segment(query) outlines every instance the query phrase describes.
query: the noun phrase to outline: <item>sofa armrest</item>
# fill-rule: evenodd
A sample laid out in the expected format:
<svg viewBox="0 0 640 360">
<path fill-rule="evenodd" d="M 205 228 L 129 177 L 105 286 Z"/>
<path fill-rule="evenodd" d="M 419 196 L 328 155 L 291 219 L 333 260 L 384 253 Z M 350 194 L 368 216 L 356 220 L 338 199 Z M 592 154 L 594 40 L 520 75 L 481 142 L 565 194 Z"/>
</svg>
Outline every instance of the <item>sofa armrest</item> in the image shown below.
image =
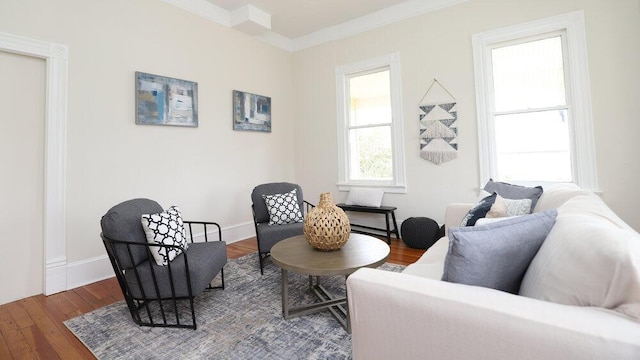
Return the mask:
<svg viewBox="0 0 640 360">
<path fill-rule="evenodd" d="M 490 289 L 438 281 L 415 276 L 372 269 L 359 269 L 347 279 L 349 311 L 352 331 L 353 359 L 604 359 L 640 359 L 640 324 L 615 312 L 597 308 L 567 306 L 524 297 Z"/>
<path fill-rule="evenodd" d="M 458 227 L 468 212 L 474 205 L 470 203 L 452 203 L 447 206 L 445 212 L 445 235 L 449 236 L 448 235 L 448 229 L 454 227 Z"/>
</svg>

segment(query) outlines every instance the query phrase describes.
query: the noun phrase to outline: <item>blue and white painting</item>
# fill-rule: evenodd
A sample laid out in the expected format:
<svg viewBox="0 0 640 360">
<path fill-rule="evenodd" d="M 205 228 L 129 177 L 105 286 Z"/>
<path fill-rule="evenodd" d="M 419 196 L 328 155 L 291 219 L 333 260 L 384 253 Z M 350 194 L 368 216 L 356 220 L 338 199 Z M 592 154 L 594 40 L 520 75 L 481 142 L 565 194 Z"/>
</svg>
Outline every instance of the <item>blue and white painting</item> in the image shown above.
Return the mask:
<svg viewBox="0 0 640 360">
<path fill-rule="evenodd" d="M 188 81 L 140 72 L 136 72 L 136 124 L 163 125 L 185 126 L 198 127 L 197 95 L 198 91 L 196 82 Z"/>
<path fill-rule="evenodd" d="M 233 91 L 233 130 L 246 131 L 252 131 L 271 132 L 271 98 L 265 96 L 234 90 Z"/>
</svg>

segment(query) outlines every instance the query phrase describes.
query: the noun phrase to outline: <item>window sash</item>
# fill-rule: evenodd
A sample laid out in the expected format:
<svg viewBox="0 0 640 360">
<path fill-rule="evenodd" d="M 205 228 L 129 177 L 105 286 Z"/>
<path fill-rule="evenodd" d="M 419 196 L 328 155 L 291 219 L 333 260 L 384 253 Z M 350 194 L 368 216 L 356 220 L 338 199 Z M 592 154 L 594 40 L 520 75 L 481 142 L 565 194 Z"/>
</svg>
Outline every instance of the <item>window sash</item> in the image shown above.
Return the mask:
<svg viewBox="0 0 640 360">
<path fill-rule="evenodd" d="M 480 170 L 479 183 L 481 187 L 489 178 L 497 179 L 496 150 L 494 145 L 495 129 L 492 120 L 496 114 L 490 97 L 493 91 L 491 87 L 490 49 L 497 44 L 503 45 L 509 41 L 516 43 L 528 38 L 548 36 L 549 33 L 562 31 L 566 32 L 565 54 L 566 58 L 565 71 L 565 86 L 567 94 L 567 110 L 571 120 L 569 124 L 572 178 L 574 183 L 585 189 L 598 192 L 598 188 L 592 118 L 589 73 L 583 10 L 566 14 L 472 35 L 476 92 Z M 547 185 L 547 183 L 536 180 L 535 185 Z M 523 185 L 531 185 L 531 182 L 516 182 Z"/>
<path fill-rule="evenodd" d="M 387 55 L 351 64 L 336 67 L 336 96 L 338 129 L 338 150 L 339 176 L 337 185 L 339 190 L 348 190 L 353 186 L 368 186 L 382 188 L 385 192 L 400 193 L 406 193 L 405 174 L 404 145 L 402 119 L 402 110 L 399 63 L 399 53 Z M 350 132 L 362 129 L 372 129 L 378 127 L 389 127 L 391 136 L 390 140 L 391 146 L 392 179 L 355 179 L 353 174 L 350 144 Z M 377 122 L 352 124 L 350 120 L 350 96 L 349 81 L 352 77 L 376 73 L 387 69 L 389 73 L 391 110 L 391 117 L 389 122 Z"/>
</svg>

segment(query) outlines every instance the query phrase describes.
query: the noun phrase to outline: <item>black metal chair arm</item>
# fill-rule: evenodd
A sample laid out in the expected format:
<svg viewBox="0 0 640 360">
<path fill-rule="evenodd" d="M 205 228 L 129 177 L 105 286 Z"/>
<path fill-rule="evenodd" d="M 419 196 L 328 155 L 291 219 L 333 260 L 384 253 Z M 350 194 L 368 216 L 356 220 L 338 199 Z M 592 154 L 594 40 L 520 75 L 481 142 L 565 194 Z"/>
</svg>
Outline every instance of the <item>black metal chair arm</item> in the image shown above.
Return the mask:
<svg viewBox="0 0 640 360">
<path fill-rule="evenodd" d="M 201 225 L 203 226 L 205 242 L 208 242 L 208 235 L 207 226 L 210 225 L 215 226 L 217 229 L 218 237 L 217 241 L 222 241 L 222 235 L 221 228 L 219 224 L 215 222 L 199 221 L 191 221 L 183 220 L 184 224 L 188 225 L 189 231 L 189 239 L 192 244 L 194 242 L 193 237 L 192 225 Z"/>
<path fill-rule="evenodd" d="M 184 251 L 187 250 L 183 247 L 178 245 L 167 244 L 163 244 L 155 243 L 155 244 L 135 242 L 134 241 L 116 240 L 110 238 L 106 238 L 101 234 L 102 239 L 107 239 L 110 243 L 117 244 L 121 244 L 129 246 L 139 246 L 149 248 L 153 247 L 154 248 L 158 247 L 167 248 L 175 248 L 180 249 Z"/>
<path fill-rule="evenodd" d="M 305 200 L 303 200 L 304 204 L 306 205 L 305 212 L 307 212 L 308 214 L 308 212 L 311 208 L 315 208 L 316 206 L 316 205 L 309 202 Z"/>
</svg>

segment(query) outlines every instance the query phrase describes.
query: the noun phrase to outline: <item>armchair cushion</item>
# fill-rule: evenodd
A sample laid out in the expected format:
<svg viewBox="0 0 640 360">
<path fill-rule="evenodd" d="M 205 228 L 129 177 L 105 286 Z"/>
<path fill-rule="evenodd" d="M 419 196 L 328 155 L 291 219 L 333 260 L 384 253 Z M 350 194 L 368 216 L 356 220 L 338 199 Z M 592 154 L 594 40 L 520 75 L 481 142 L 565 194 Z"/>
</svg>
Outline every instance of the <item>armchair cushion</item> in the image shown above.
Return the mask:
<svg viewBox="0 0 640 360">
<path fill-rule="evenodd" d="M 251 193 L 251 197 L 256 223 L 264 223 L 268 222 L 270 217 L 264 200 L 262 195 L 267 195 L 287 193 L 296 188 L 296 192 L 299 208 L 304 209 L 304 200 L 302 189 L 299 185 L 285 182 L 281 182 L 279 183 L 269 183 L 256 186 Z"/>
<path fill-rule="evenodd" d="M 223 267 L 227 261 L 226 251 L 219 250 L 227 245 L 222 241 L 211 241 L 213 242 L 192 243 L 187 251 L 177 256 L 168 266 L 161 266 L 153 262 L 147 261 L 140 264 L 133 270 L 126 271 L 124 275 L 132 296 L 137 299 L 142 299 L 141 284 L 147 299 L 163 299 L 172 298 L 171 285 L 168 274 L 172 275 L 176 298 L 185 298 L 189 296 L 186 274 L 185 255 L 187 257 L 193 297 L 202 292 L 209 284 L 209 283 Z M 158 288 L 158 294 L 153 284 L 152 271 L 155 275 Z"/>
<path fill-rule="evenodd" d="M 140 215 L 146 213 L 158 213 L 163 211 L 162 207 L 155 201 L 148 199 L 133 199 L 121 203 L 112 207 L 101 219 L 102 234 L 106 237 L 115 240 L 136 242 L 141 244 L 146 243 L 146 236 L 141 224 Z M 125 245 L 115 244 L 114 247 L 115 255 L 119 260 L 124 270 L 129 269 L 148 259 L 148 251 L 146 247 L 142 246 L 131 247 L 131 258 L 129 255 L 129 251 Z"/>
<path fill-rule="evenodd" d="M 183 250 L 188 248 L 185 230 L 180 210 L 175 205 L 165 211 L 153 214 L 145 214 L 141 215 L 141 220 L 142 226 L 146 235 L 147 242 L 152 245 L 156 244 L 173 245 L 180 247 L 169 247 L 153 246 L 149 248 L 157 265 L 165 266 L 177 256 L 181 254 Z"/>
<path fill-rule="evenodd" d="M 289 192 L 282 194 L 262 195 L 266 205 L 269 216 L 269 225 L 280 225 L 292 223 L 298 223 L 303 221 L 303 217 L 299 203 L 297 201 L 297 189 L 294 189 Z"/>
<path fill-rule="evenodd" d="M 557 214 L 557 210 L 550 210 L 546 212 L 529 215 L 485 225 L 449 229 L 449 250 L 445 259 L 444 272 L 442 280 L 450 282 L 486 287 L 517 294 L 526 271 L 529 265 L 547 236 L 553 225 Z"/>
<path fill-rule="evenodd" d="M 260 251 L 265 252 L 270 252 L 271 247 L 281 240 L 291 237 L 303 234 L 303 228 L 304 224 L 301 222 L 274 226 L 270 226 L 264 223 L 262 224 L 258 224 L 256 228 L 260 242 Z"/>
</svg>

